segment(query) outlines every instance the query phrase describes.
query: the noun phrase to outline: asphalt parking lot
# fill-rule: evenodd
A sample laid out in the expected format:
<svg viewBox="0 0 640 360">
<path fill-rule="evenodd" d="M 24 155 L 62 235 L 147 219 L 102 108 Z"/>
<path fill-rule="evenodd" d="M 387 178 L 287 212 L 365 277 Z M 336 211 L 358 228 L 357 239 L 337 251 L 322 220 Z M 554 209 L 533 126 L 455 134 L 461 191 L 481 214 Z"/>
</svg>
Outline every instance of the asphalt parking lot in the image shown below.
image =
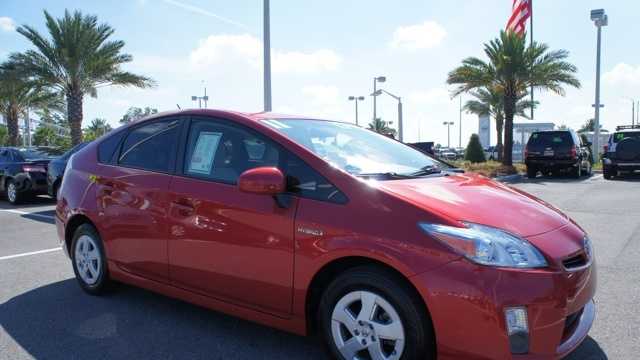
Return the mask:
<svg viewBox="0 0 640 360">
<path fill-rule="evenodd" d="M 117 358 L 148 359 L 324 359 L 325 355 L 317 340 L 288 334 L 128 286 L 121 286 L 107 297 L 92 297 L 84 294 L 76 284 L 69 261 L 58 247 L 53 220 L 53 202 L 43 197 L 19 207 L 13 207 L 0 200 L 0 359 L 113 359 Z M 640 355 L 640 208 L 640 177 L 605 182 L 599 174 L 590 178 L 578 180 L 541 178 L 516 182 L 512 185 L 528 191 L 565 211 L 588 231 L 593 241 L 598 265 L 597 318 L 589 337 L 577 351 L 566 359 L 637 359 Z"/>
</svg>

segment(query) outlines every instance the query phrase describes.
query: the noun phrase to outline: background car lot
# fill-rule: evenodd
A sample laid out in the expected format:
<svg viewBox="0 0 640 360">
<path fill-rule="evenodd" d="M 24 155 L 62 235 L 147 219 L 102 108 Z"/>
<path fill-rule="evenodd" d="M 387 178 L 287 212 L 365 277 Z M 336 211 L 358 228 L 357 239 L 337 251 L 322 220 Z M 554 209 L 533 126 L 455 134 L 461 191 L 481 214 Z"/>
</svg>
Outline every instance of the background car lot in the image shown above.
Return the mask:
<svg viewBox="0 0 640 360">
<path fill-rule="evenodd" d="M 68 260 L 58 247 L 53 224 L 53 202 L 43 197 L 20 207 L 12 207 L 0 201 L 0 354 L 2 359 L 30 359 L 117 358 L 164 359 L 201 358 L 238 359 L 253 358 L 276 359 L 324 359 L 325 355 L 318 341 L 312 338 L 302 338 L 224 315 L 128 286 L 121 286 L 111 295 L 101 298 L 85 295 L 76 283 Z M 637 220 L 640 216 L 640 177 L 605 182 L 600 174 L 577 181 L 567 178 L 541 178 L 519 182 L 513 185 L 534 194 L 562 209 L 589 232 L 594 243 L 598 266 L 599 286 L 597 295 L 598 315 L 590 337 L 569 359 L 632 359 L 640 355 L 640 326 L 640 287 L 640 225 Z"/>
</svg>

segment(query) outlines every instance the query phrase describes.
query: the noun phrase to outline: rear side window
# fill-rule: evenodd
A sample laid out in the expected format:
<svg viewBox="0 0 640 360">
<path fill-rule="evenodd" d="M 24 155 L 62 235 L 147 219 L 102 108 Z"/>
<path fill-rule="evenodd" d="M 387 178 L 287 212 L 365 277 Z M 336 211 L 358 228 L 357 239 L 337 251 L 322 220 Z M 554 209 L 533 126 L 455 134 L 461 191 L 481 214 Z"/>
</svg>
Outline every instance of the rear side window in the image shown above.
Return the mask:
<svg viewBox="0 0 640 360">
<path fill-rule="evenodd" d="M 613 139 L 614 143 L 617 143 L 621 141 L 626 138 L 633 138 L 639 140 L 640 140 L 640 132 L 619 132 L 614 134 Z"/>
<path fill-rule="evenodd" d="M 540 145 L 544 146 L 563 145 L 572 144 L 573 142 L 571 134 L 568 132 L 540 132 L 538 133 L 533 133 L 529 140 L 529 145 Z"/>
<path fill-rule="evenodd" d="M 172 172 L 174 168 L 179 137 L 180 122 L 176 119 L 172 119 L 146 123 L 134 129 L 128 134 L 123 143 L 118 162 L 122 166 L 132 167 L 150 171 L 165 172 Z"/>
<path fill-rule="evenodd" d="M 126 131 L 120 131 L 110 135 L 100 142 L 98 146 L 98 161 L 105 164 L 112 163 L 113 157 Z"/>
</svg>

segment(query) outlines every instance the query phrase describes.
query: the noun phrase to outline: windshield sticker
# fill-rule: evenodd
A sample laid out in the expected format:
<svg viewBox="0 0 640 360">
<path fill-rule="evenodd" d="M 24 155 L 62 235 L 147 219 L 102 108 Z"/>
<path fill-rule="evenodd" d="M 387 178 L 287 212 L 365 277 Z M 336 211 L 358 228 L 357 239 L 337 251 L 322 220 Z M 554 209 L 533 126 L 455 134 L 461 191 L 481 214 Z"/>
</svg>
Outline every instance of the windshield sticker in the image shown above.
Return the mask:
<svg viewBox="0 0 640 360">
<path fill-rule="evenodd" d="M 213 163 L 220 139 L 222 137 L 222 133 L 216 132 L 200 132 L 197 140 L 196 145 L 190 160 L 188 171 L 194 173 L 206 175 L 210 174 L 212 169 Z"/>
</svg>

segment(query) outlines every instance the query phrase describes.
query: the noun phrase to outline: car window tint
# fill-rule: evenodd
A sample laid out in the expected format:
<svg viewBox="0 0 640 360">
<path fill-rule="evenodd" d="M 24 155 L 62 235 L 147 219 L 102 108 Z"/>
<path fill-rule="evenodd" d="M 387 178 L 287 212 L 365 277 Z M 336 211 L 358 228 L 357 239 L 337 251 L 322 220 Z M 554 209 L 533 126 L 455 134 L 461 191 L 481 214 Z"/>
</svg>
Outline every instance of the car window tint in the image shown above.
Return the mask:
<svg viewBox="0 0 640 360">
<path fill-rule="evenodd" d="M 236 183 L 239 176 L 246 170 L 258 167 L 269 166 L 278 167 L 280 160 L 280 149 L 270 141 L 259 135 L 239 127 L 211 120 L 194 120 L 190 127 L 184 161 L 183 170 L 184 174 L 191 176 L 229 183 Z"/>
<path fill-rule="evenodd" d="M 119 161 L 120 165 L 138 168 L 146 170 L 162 172 L 171 172 L 173 169 L 176 155 L 179 132 L 179 120 L 164 120 L 145 124 L 134 129 L 129 133 L 124 141 L 120 154 Z"/>
<path fill-rule="evenodd" d="M 621 141 L 626 138 L 632 138 L 640 140 L 640 132 L 618 132 L 620 133 L 615 133 L 614 138 L 614 142 L 617 143 Z"/>
<path fill-rule="evenodd" d="M 287 153 L 287 160 L 284 171 L 287 178 L 287 191 L 291 193 L 299 196 L 316 200 L 325 201 L 341 204 L 347 203 L 347 197 L 336 187 L 311 167 L 299 158 L 291 153 Z"/>
<path fill-rule="evenodd" d="M 106 138 L 102 140 L 98 146 L 98 161 L 101 163 L 111 163 L 113 159 L 115 153 L 122 139 L 126 133 L 126 131 L 120 131 L 112 134 L 109 134 Z"/>
<path fill-rule="evenodd" d="M 543 132 L 539 133 L 535 133 L 531 135 L 529 142 L 530 145 L 540 145 L 549 146 L 561 144 L 569 144 L 573 142 L 572 135 L 568 132 Z"/>
</svg>

